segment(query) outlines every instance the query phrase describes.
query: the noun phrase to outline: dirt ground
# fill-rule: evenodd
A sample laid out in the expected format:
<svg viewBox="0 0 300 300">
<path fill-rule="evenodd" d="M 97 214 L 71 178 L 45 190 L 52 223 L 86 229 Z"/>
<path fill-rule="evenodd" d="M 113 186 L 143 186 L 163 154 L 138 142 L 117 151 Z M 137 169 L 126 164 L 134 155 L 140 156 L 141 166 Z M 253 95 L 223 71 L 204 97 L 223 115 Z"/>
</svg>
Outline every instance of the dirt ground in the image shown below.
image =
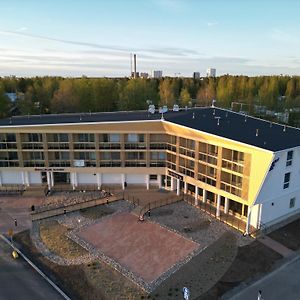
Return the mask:
<svg viewBox="0 0 300 300">
<path fill-rule="evenodd" d="M 213 300 L 218 299 L 224 294 L 231 289 L 239 285 L 241 282 L 250 281 L 258 277 L 271 271 L 274 263 L 282 258 L 278 253 L 265 246 L 261 242 L 255 241 L 248 245 L 238 248 L 237 254 L 234 260 L 229 268 L 226 272 L 220 279 L 217 284 L 204 294 L 195 299 L 200 300 L 204 300 L 208 299 Z"/>
<path fill-rule="evenodd" d="M 300 249 L 300 219 L 299 219 L 267 235 L 271 238 L 282 244 L 288 248 L 289 248 L 295 251 Z"/>
</svg>

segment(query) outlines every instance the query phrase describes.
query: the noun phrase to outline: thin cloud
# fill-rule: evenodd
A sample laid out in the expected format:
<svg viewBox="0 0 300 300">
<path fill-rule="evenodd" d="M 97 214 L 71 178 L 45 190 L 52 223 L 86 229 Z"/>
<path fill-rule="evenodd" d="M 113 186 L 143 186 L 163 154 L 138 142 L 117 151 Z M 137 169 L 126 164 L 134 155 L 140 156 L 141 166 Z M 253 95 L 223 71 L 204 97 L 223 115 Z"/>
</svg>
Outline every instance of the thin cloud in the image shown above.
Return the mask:
<svg viewBox="0 0 300 300">
<path fill-rule="evenodd" d="M 114 45 L 108 45 L 78 41 L 69 40 L 56 38 L 40 35 L 36 35 L 24 32 L 18 31 L 6 31 L 0 30 L 0 34 L 7 35 L 16 36 L 20 36 L 28 38 L 38 39 L 43 40 L 50 41 L 67 44 L 92 48 L 97 49 L 101 51 L 102 50 L 117 52 L 121 53 L 142 52 L 147 52 L 155 54 L 155 53 L 167 55 L 177 56 L 181 56 L 198 55 L 199 53 L 193 49 L 189 49 L 177 47 L 166 47 L 158 48 L 154 47 L 142 48 L 133 48 L 125 47 Z"/>
<path fill-rule="evenodd" d="M 17 29 L 17 31 L 22 32 L 26 31 L 29 29 L 26 27 L 21 27 Z"/>
<path fill-rule="evenodd" d="M 207 26 L 210 27 L 216 26 L 220 23 L 216 22 L 207 22 Z"/>
</svg>

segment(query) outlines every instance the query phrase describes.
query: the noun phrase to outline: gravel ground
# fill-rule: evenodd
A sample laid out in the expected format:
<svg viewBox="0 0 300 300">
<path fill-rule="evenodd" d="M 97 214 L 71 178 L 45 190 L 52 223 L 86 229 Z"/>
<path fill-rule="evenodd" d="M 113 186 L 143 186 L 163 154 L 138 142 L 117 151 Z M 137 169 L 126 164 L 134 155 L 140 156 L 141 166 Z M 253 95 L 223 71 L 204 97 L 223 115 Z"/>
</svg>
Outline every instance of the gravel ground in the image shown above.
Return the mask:
<svg viewBox="0 0 300 300">
<path fill-rule="evenodd" d="M 170 205 L 155 209 L 151 211 L 150 220 L 159 224 L 171 230 L 175 231 L 200 244 L 204 248 L 210 245 L 222 236 L 226 232 L 231 232 L 236 238 L 238 247 L 252 242 L 254 240 L 250 237 L 244 237 L 241 232 L 231 227 L 212 217 L 206 213 L 182 201 Z M 145 215 L 148 219 L 149 216 Z"/>
</svg>

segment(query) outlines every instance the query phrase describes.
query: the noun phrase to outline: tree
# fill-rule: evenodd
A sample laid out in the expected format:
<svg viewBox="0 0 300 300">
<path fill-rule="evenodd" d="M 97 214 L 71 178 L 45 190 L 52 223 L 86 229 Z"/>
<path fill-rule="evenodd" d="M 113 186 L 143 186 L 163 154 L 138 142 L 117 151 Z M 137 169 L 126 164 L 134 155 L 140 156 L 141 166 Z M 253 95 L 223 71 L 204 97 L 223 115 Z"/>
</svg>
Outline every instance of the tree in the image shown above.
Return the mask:
<svg viewBox="0 0 300 300">
<path fill-rule="evenodd" d="M 183 88 L 181 91 L 180 95 L 181 105 L 185 107 L 186 106 L 188 106 L 191 101 L 191 97 L 189 92 L 187 88 Z"/>
<path fill-rule="evenodd" d="M 73 80 L 69 79 L 67 79 L 60 82 L 60 84 L 59 89 L 54 93 L 54 97 L 51 100 L 50 104 L 51 112 L 54 113 L 75 112 L 79 112 L 79 105 L 80 103 L 78 95 L 77 95 L 74 87 Z"/>
<path fill-rule="evenodd" d="M 165 78 L 160 81 L 159 90 L 160 100 L 160 104 L 162 105 L 173 106 L 176 101 L 175 96 L 174 85 L 171 79 L 169 78 Z"/>
<path fill-rule="evenodd" d="M 111 79 L 101 78 L 100 79 L 96 79 L 92 80 L 91 88 L 92 90 L 92 96 L 91 111 L 111 111 L 116 110 L 119 96 L 118 90 L 118 86 L 116 81 Z"/>
<path fill-rule="evenodd" d="M 210 105 L 213 99 L 216 99 L 216 79 L 212 77 L 210 77 L 204 79 L 197 92 L 197 104 L 199 104 L 203 106 L 207 106 Z"/>
<path fill-rule="evenodd" d="M 4 86 L 1 83 L 0 85 L 0 118 L 4 118 L 8 116 L 10 107 L 10 101 L 8 97 L 5 94 Z"/>
<path fill-rule="evenodd" d="M 144 79 L 138 78 L 140 79 L 134 79 L 128 80 L 126 84 L 120 92 L 120 96 L 119 101 L 118 108 L 122 110 L 127 110 L 146 109 L 147 105 L 147 100 L 156 97 L 156 90 L 154 89 L 154 85 L 150 84 L 151 81 Z"/>
</svg>

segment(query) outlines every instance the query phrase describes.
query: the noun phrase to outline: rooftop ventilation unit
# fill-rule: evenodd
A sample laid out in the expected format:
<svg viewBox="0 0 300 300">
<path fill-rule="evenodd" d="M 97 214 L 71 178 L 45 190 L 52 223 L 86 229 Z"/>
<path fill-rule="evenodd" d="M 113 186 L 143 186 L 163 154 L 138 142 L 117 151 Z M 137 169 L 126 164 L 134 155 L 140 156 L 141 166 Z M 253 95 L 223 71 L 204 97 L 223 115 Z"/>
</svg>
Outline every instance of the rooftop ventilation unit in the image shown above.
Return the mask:
<svg viewBox="0 0 300 300">
<path fill-rule="evenodd" d="M 178 112 L 180 110 L 179 105 L 175 104 L 173 106 L 173 110 L 174 112 Z"/>
<path fill-rule="evenodd" d="M 168 111 L 168 110 L 167 106 L 164 106 L 159 108 L 159 113 L 167 113 Z"/>
<path fill-rule="evenodd" d="M 151 104 L 153 105 L 149 105 L 148 112 L 151 114 L 155 114 L 155 105 Z"/>
</svg>

